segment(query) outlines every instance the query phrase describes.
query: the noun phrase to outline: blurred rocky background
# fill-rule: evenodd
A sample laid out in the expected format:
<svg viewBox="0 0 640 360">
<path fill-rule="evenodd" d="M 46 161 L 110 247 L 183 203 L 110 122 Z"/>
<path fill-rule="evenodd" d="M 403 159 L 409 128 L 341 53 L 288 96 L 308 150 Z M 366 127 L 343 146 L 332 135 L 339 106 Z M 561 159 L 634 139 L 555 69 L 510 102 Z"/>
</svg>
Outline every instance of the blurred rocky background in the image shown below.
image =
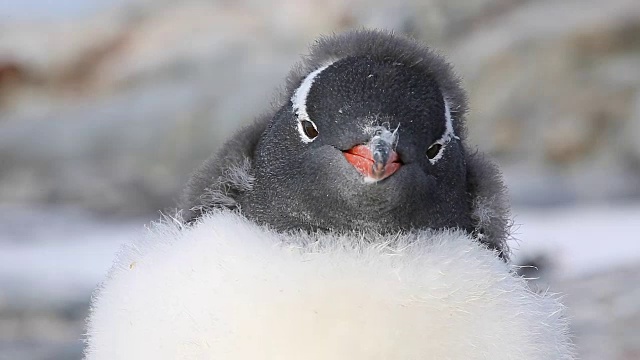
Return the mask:
<svg viewBox="0 0 640 360">
<path fill-rule="evenodd" d="M 134 237 L 162 209 L 172 206 L 191 171 L 220 146 L 224 138 L 264 109 L 289 69 L 316 36 L 362 26 L 390 29 L 421 39 L 444 53 L 463 78 L 470 95 L 469 134 L 473 143 L 496 158 L 503 168 L 513 199 L 516 228 L 514 250 L 519 263 L 537 265 L 542 269 L 522 272 L 537 278 L 536 286 L 565 293 L 581 359 L 640 359 L 640 115 L 640 2 L 636 0 L 396 0 L 392 1 L 248 0 L 173 1 L 169 0 L 71 0 L 60 2 L 41 0 L 0 0 L 0 359 L 80 359 L 83 328 L 91 290 L 104 275 L 119 244 Z"/>
</svg>

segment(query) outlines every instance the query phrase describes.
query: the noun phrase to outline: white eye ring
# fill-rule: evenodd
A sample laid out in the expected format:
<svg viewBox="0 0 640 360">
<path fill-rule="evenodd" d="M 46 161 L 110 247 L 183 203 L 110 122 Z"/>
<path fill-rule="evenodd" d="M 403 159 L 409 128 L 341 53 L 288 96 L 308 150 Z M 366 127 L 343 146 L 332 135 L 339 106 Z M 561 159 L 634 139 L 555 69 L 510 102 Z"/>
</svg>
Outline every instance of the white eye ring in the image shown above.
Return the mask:
<svg viewBox="0 0 640 360">
<path fill-rule="evenodd" d="M 439 142 L 435 142 L 428 148 L 426 154 L 429 159 L 435 161 L 436 157 L 438 157 L 440 154 L 443 148 L 443 144 Z"/>
<path fill-rule="evenodd" d="M 448 141 L 444 142 L 439 140 L 439 141 L 434 142 L 427 150 L 426 155 L 431 164 L 435 164 L 438 160 L 442 158 L 444 150 Z"/>
<path fill-rule="evenodd" d="M 319 134 L 318 129 L 316 125 L 313 121 L 304 119 L 305 120 L 298 120 L 297 125 L 298 131 L 303 142 L 309 143 L 315 140 Z"/>
</svg>

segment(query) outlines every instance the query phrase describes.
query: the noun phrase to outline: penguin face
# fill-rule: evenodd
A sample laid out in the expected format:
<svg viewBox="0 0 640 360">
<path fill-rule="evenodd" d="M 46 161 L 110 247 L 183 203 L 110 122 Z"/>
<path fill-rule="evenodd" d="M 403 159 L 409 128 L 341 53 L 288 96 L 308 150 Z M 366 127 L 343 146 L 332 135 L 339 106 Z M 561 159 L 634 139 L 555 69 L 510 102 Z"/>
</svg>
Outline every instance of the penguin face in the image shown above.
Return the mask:
<svg viewBox="0 0 640 360">
<path fill-rule="evenodd" d="M 414 228 L 454 228 L 471 229 L 470 200 L 466 191 L 466 171 L 464 147 L 454 132 L 453 120 L 445 96 L 435 80 L 422 70 L 399 62 L 375 60 L 366 56 L 351 56 L 324 65 L 309 73 L 291 95 L 291 100 L 278 110 L 263 134 L 255 150 L 253 189 L 240 199 L 241 208 L 247 215 L 281 230 L 305 228 L 327 230 L 356 230 L 371 229 L 382 232 L 392 232 Z"/>
</svg>

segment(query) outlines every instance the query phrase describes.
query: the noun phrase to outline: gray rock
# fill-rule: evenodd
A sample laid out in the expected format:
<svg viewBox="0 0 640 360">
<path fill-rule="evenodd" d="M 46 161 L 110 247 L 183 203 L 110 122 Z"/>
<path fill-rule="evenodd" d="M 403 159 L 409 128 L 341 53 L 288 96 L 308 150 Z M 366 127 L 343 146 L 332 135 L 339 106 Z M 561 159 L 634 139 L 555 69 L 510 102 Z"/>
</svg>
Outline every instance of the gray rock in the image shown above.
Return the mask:
<svg viewBox="0 0 640 360">
<path fill-rule="evenodd" d="M 572 326 L 580 359 L 585 360 L 617 359 L 624 360 L 638 359 L 640 355 L 640 288 L 636 285 L 640 283 L 640 264 L 630 264 L 629 265 L 605 272 L 598 273 L 578 279 L 564 281 L 556 287 L 566 294 L 564 301 L 568 308 Z"/>
</svg>

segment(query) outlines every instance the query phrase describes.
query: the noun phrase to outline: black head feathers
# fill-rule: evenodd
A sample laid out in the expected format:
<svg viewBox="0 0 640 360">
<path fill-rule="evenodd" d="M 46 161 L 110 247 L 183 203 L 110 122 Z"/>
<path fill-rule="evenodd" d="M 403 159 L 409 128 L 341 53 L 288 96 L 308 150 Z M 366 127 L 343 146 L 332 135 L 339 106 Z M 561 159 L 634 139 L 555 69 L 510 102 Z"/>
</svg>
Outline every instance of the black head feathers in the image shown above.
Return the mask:
<svg viewBox="0 0 640 360">
<path fill-rule="evenodd" d="M 311 49 L 311 53 L 290 72 L 286 88 L 278 98 L 273 109 L 239 132 L 225 144 L 219 154 L 205 163 L 193 176 L 185 192 L 182 203 L 182 215 L 186 222 L 195 221 L 206 212 L 218 208 L 236 209 L 249 218 L 279 230 L 338 231 L 373 231 L 387 233 L 427 228 L 435 229 L 456 228 L 463 229 L 506 257 L 508 253 L 509 208 L 501 177 L 496 167 L 479 153 L 469 149 L 465 141 L 466 98 L 459 81 L 448 64 L 431 50 L 409 39 L 384 32 L 363 30 L 320 39 Z"/>
</svg>

